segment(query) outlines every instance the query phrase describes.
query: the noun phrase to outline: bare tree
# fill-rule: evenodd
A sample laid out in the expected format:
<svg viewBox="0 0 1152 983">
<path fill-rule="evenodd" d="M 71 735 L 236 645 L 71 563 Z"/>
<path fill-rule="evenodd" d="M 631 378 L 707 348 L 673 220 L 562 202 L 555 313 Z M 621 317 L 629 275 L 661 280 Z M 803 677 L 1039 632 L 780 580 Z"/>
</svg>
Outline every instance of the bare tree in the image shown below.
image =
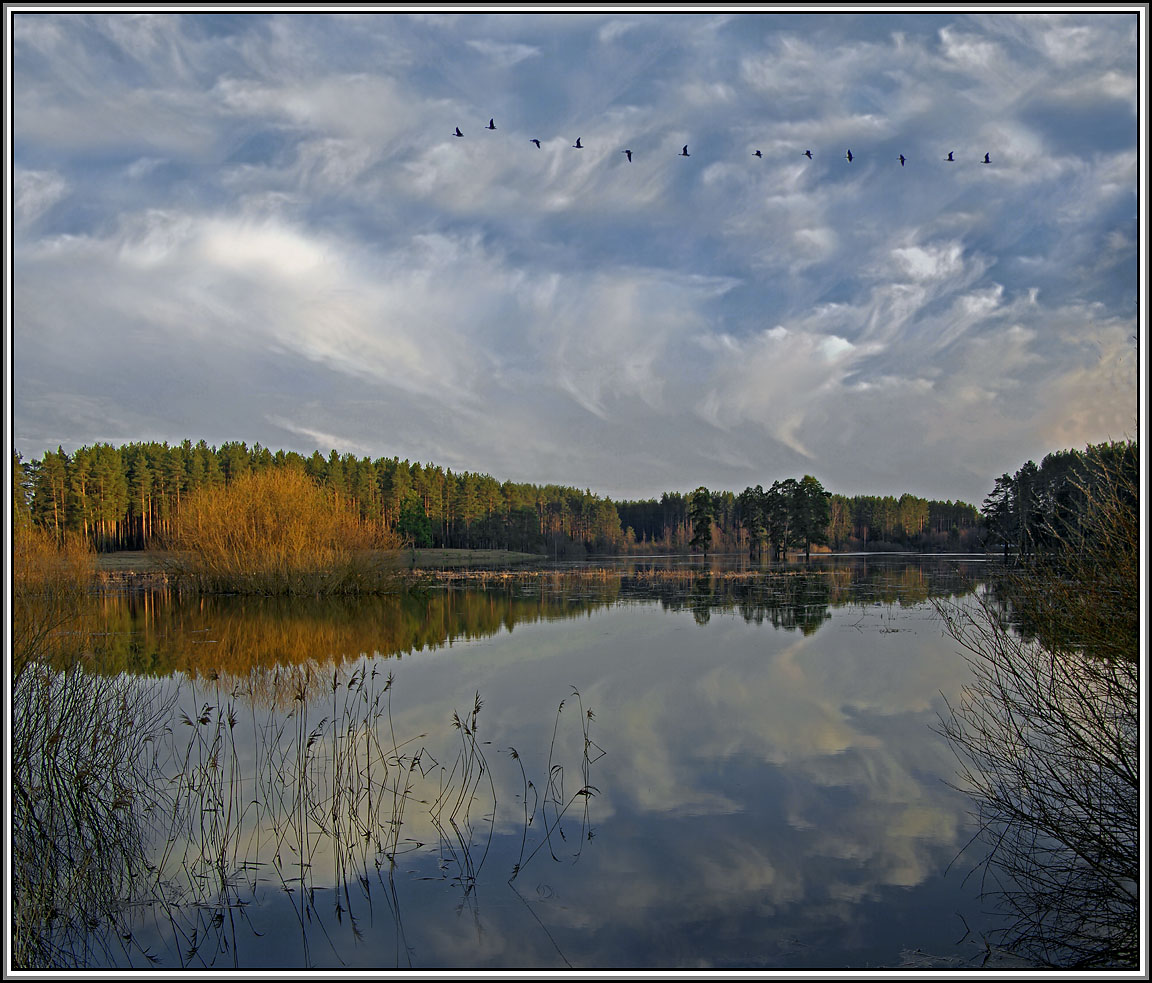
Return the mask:
<svg viewBox="0 0 1152 983">
<path fill-rule="evenodd" d="M 1066 538 L 1048 558 L 1023 574 L 1013 574 L 1003 594 L 1033 614 L 1033 635 L 1017 631 L 995 594 L 985 594 L 975 605 L 937 604 L 948 631 L 963 647 L 973 671 L 972 681 L 942 717 L 942 729 L 960 760 L 956 786 L 974 798 L 983 856 L 977 865 L 985 895 L 994 898 L 1009 917 L 997 944 L 1040 965 L 1087 968 L 1137 967 L 1139 961 L 1140 763 L 1138 577 L 1124 578 L 1138 569 L 1139 537 L 1135 470 L 1106 461 L 1083 486 L 1090 497 L 1074 539 Z"/>
</svg>

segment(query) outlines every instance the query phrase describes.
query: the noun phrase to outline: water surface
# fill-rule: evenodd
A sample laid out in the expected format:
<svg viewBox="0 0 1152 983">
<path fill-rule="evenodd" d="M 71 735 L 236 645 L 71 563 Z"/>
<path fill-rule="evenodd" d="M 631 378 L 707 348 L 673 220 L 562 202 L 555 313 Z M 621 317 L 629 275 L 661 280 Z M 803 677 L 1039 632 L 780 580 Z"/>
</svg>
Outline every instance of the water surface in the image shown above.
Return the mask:
<svg viewBox="0 0 1152 983">
<path fill-rule="evenodd" d="M 954 700 L 971 672 L 930 605 L 935 596 L 963 602 L 980 589 L 982 565 L 971 560 L 869 557 L 749 570 L 744 564 L 630 561 L 589 570 L 479 579 L 410 596 L 327 602 L 137 594 L 102 598 L 89 617 L 91 662 L 118 686 L 170 706 L 118 782 L 115 842 L 102 845 L 103 862 L 126 869 L 116 888 L 95 885 L 87 922 L 56 899 L 57 960 L 102 965 L 229 969 L 539 968 L 544 969 L 826 969 L 976 965 L 981 931 L 993 926 L 958 855 L 972 835 L 966 798 L 949 787 L 955 759 L 934 729 L 945 698 Z M 32 837 L 23 846 L 41 856 L 63 852 Z"/>
</svg>

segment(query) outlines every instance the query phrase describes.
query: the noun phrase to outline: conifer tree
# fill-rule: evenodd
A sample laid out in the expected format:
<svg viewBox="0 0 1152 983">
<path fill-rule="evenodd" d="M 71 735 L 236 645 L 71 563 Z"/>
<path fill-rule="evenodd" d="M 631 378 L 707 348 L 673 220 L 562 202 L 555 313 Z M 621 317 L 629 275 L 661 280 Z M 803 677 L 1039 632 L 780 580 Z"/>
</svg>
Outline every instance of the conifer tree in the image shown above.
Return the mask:
<svg viewBox="0 0 1152 983">
<path fill-rule="evenodd" d="M 712 525 L 713 513 L 711 492 L 705 487 L 700 485 L 691 495 L 689 501 L 689 519 L 692 531 L 691 535 L 690 546 L 693 550 L 701 550 L 706 556 L 712 542 Z"/>
</svg>

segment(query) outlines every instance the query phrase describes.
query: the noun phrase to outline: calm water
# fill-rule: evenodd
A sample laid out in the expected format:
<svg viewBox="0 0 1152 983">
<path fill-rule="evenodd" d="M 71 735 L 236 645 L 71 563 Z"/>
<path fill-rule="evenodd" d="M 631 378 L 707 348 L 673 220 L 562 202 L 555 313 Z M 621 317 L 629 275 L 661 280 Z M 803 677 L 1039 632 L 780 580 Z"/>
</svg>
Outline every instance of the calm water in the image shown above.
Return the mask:
<svg viewBox="0 0 1152 983">
<path fill-rule="evenodd" d="M 970 671 L 929 604 L 932 597 L 970 598 L 980 587 L 982 565 L 969 559 L 829 559 L 755 575 L 739 568 L 632 562 L 577 578 L 563 573 L 433 590 L 418 598 L 305 603 L 231 598 L 179 601 L 168 594 L 105 597 L 88 616 L 97 662 L 117 688 L 166 707 L 130 759 L 98 778 L 96 817 L 111 832 L 98 848 L 103 879 L 52 899 L 58 960 L 170 969 L 705 968 L 827 969 L 979 965 L 978 933 L 996 925 L 964 878 L 975 857 L 950 866 L 971 836 L 969 801 L 944 783 L 955 776 L 951 750 L 933 730 L 945 697 L 954 700 Z M 50 828 L 22 845 L 37 857 L 70 856 Z"/>
</svg>

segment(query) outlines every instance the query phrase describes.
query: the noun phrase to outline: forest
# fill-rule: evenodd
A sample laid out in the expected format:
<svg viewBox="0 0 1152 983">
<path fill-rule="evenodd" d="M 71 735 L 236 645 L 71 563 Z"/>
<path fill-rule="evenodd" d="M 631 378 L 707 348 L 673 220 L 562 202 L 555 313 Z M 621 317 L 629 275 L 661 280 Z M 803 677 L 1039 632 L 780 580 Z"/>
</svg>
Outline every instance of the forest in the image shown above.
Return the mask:
<svg viewBox="0 0 1152 983">
<path fill-rule="evenodd" d="M 1090 445 L 1083 451 L 1073 449 L 1051 452 L 1038 465 L 1029 460 L 1013 474 L 1006 473 L 995 480 L 994 488 L 982 505 L 990 543 L 999 542 L 1006 557 L 1011 554 L 1024 559 L 1064 548 L 1076 538 L 1092 503 L 1110 475 L 1116 475 L 1133 495 L 1138 487 L 1139 467 L 1138 444 L 1131 440 Z"/>
<path fill-rule="evenodd" d="M 928 500 L 906 493 L 899 496 L 847 495 L 832 493 L 826 497 L 828 515 L 823 534 L 812 541 L 836 551 L 881 550 L 966 550 L 983 549 L 981 515 L 974 506 L 961 502 Z M 619 502 L 616 507 L 628 541 L 647 548 L 686 551 L 691 548 L 694 529 L 690 514 L 691 494 L 666 493 L 659 499 Z M 773 494 L 757 486 L 738 494 L 724 491 L 710 492 L 710 513 L 712 520 L 711 548 L 718 552 L 748 552 L 760 546 L 756 530 L 757 517 L 751 514 L 763 495 Z M 804 480 L 787 479 L 773 483 L 777 493 L 790 498 L 794 486 L 802 485 Z M 773 542 L 791 548 L 803 548 L 803 544 L 795 542 L 786 529 Z"/>
<path fill-rule="evenodd" d="M 743 552 L 760 556 L 821 547 L 835 551 L 905 549 L 930 551 L 983 549 L 986 530 L 977 507 L 961 502 L 927 500 L 910 494 L 881 496 L 828 494 L 813 476 L 784 479 L 737 493 L 699 488 L 690 493 L 667 492 L 658 499 L 618 502 L 575 487 L 499 481 L 491 476 L 405 460 L 316 451 L 310 456 L 233 441 L 214 446 L 185 439 L 182 443 L 152 442 L 84 446 L 70 454 L 59 448 L 34 461 L 13 456 L 13 501 L 16 512 L 57 536 L 79 533 L 98 551 L 164 548 L 170 542 L 183 502 L 200 489 L 226 486 L 242 475 L 287 468 L 302 470 L 368 527 L 413 547 L 509 550 L 565 558 L 633 551 L 668 552 Z"/>
<path fill-rule="evenodd" d="M 226 486 L 245 475 L 280 469 L 300 469 L 365 524 L 413 546 L 479 549 L 503 549 L 564 557 L 619 550 L 624 539 L 613 503 L 573 487 L 500 482 L 488 476 L 393 458 L 376 459 L 337 453 L 304 455 L 228 441 L 217 447 L 186 440 L 177 445 L 156 442 L 82 447 L 70 455 L 59 449 L 32 463 L 13 458 L 14 506 L 38 526 L 56 533 L 79 532 L 99 551 L 164 548 L 173 535 L 183 502 L 200 489 Z"/>
</svg>

